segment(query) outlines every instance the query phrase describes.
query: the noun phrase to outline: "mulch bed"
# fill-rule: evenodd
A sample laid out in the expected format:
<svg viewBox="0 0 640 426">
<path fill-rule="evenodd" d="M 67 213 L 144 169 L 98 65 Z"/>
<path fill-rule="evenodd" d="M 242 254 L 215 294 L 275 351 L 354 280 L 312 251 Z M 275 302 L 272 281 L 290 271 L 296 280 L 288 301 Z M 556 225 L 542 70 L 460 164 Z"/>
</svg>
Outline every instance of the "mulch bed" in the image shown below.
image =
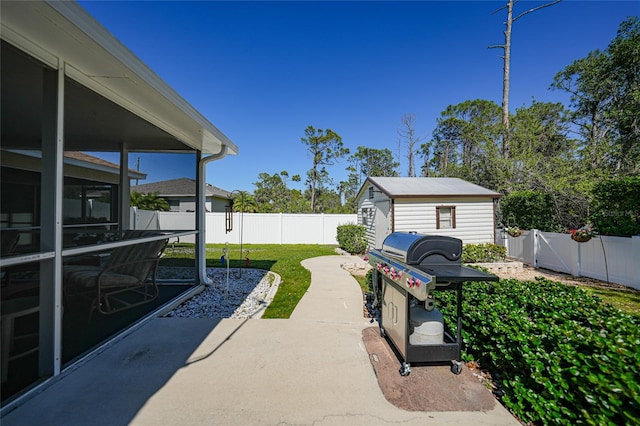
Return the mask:
<svg viewBox="0 0 640 426">
<path fill-rule="evenodd" d="M 388 401 L 398 408 L 410 411 L 488 411 L 493 410 L 497 402 L 490 390 L 486 388 L 480 382 L 464 364 L 460 375 L 453 375 L 449 364 L 437 365 L 411 365 L 411 373 L 407 376 L 401 376 L 399 372 L 401 362 L 385 338 L 381 337 L 378 327 L 370 327 L 363 330 L 362 337 L 381 390 Z"/>
</svg>

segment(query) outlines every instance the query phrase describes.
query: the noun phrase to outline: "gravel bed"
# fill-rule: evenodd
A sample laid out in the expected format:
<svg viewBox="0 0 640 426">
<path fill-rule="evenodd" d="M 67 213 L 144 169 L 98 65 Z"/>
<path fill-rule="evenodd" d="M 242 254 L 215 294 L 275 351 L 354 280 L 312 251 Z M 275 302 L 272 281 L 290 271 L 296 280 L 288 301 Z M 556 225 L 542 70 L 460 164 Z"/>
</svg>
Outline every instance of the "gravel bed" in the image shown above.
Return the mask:
<svg viewBox="0 0 640 426">
<path fill-rule="evenodd" d="M 263 270 L 253 269 L 230 269 L 227 277 L 227 269 L 217 268 L 207 268 L 207 275 L 212 278 L 214 284 L 206 287 L 203 291 L 183 303 L 163 316 L 168 317 L 193 318 L 237 318 L 242 319 L 252 317 L 270 302 L 269 297 L 273 279 L 272 275 Z M 166 279 L 184 279 L 193 278 L 193 268 L 167 268 L 158 275 Z"/>
</svg>

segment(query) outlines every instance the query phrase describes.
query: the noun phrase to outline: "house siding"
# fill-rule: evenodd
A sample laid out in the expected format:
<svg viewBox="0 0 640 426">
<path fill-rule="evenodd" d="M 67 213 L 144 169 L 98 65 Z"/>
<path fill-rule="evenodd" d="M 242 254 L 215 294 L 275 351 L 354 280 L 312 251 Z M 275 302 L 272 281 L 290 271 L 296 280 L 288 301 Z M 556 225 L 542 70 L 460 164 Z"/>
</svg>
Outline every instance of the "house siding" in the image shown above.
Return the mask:
<svg viewBox="0 0 640 426">
<path fill-rule="evenodd" d="M 386 234 L 391 232 L 392 222 L 392 200 L 382 192 L 375 190 L 373 198 L 363 197 L 359 198 L 358 203 L 358 224 L 365 226 L 368 243 L 369 248 L 379 248 L 381 242 Z M 385 214 L 379 209 L 384 203 L 388 203 L 389 211 L 385 220 L 383 216 Z M 368 209 L 371 213 L 366 223 L 362 215 L 363 209 Z M 370 183 L 365 189 L 365 194 L 369 194 Z M 383 235 L 377 235 L 376 232 L 381 233 L 388 232 Z M 375 240 L 378 236 L 378 241 Z"/>
<path fill-rule="evenodd" d="M 494 243 L 494 218 L 493 201 L 485 198 L 469 198 L 459 199 L 448 197 L 440 199 L 425 198 L 395 199 L 394 210 L 394 231 L 414 231 L 418 233 L 445 235 L 461 239 L 465 244 L 484 243 Z M 436 210 L 437 206 L 455 206 L 456 224 L 456 229 L 436 229 Z"/>
<path fill-rule="evenodd" d="M 226 207 L 232 205 L 232 200 L 215 197 L 207 197 L 207 209 L 212 212 L 226 212 Z"/>
</svg>

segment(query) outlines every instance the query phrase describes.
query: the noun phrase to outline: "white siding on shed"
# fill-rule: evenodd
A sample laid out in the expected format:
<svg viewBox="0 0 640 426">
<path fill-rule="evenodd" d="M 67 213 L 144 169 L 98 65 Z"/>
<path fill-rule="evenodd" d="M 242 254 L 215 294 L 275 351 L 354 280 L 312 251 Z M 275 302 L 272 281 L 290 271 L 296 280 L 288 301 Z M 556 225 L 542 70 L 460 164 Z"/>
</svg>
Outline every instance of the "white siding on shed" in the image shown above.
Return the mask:
<svg viewBox="0 0 640 426">
<path fill-rule="evenodd" d="M 384 206 L 386 210 L 390 210 L 391 199 L 377 189 L 373 194 L 373 198 L 368 198 L 368 196 L 362 197 L 358 200 L 358 224 L 366 226 L 366 237 L 370 248 L 379 248 L 376 240 L 381 241 L 386 236 L 387 232 L 391 227 L 391 213 L 389 212 L 386 220 L 380 215 L 384 215 L 380 210 L 383 203 L 388 203 Z M 366 222 L 362 215 L 363 209 L 367 209 L 369 215 Z M 376 233 L 383 233 L 386 235 L 379 235 L 376 239 Z M 368 186 L 367 188 L 365 194 L 369 195 Z"/>
<path fill-rule="evenodd" d="M 394 231 L 413 231 L 423 234 L 445 235 L 461 239 L 464 244 L 487 243 L 494 243 L 494 214 L 493 201 L 485 198 L 468 198 L 458 199 L 450 197 L 440 199 L 424 198 L 395 199 L 394 208 Z M 455 206 L 456 224 L 456 229 L 436 229 L 436 210 L 437 206 Z"/>
</svg>

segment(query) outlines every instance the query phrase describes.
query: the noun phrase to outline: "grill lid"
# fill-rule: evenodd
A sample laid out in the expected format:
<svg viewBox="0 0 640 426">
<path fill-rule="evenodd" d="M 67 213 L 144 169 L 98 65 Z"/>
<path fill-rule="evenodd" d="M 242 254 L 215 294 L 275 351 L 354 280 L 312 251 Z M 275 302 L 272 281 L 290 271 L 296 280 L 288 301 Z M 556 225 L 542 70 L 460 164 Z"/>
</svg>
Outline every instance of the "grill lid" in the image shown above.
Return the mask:
<svg viewBox="0 0 640 426">
<path fill-rule="evenodd" d="M 418 234 L 414 232 L 394 232 L 387 236 L 383 242 L 382 246 L 382 250 L 386 255 L 394 257 L 410 265 L 425 265 L 460 264 L 462 251 L 462 241 L 458 239 L 446 236 Z"/>
</svg>

